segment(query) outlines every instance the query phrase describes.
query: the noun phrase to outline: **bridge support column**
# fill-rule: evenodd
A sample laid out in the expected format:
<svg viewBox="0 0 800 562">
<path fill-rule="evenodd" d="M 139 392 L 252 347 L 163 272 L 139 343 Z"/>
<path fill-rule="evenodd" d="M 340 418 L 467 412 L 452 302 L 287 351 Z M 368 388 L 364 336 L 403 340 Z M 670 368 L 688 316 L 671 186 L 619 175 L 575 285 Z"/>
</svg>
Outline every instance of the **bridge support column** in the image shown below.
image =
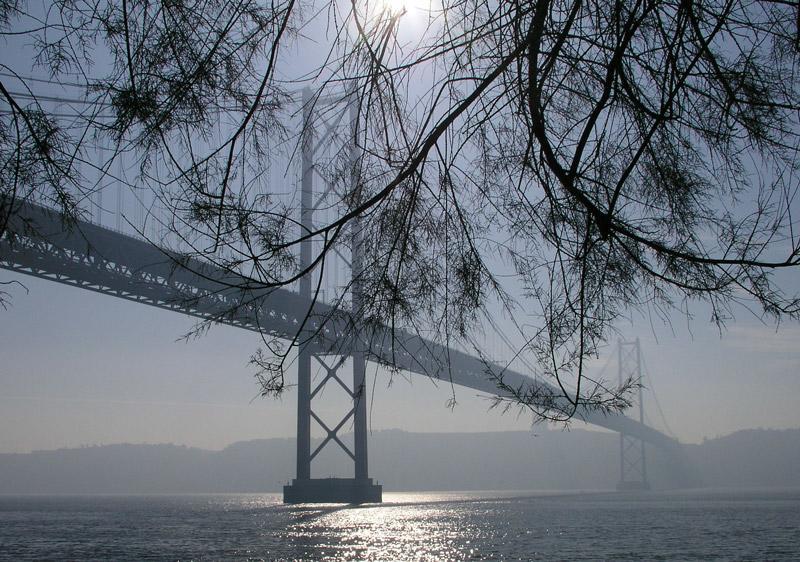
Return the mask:
<svg viewBox="0 0 800 562">
<path fill-rule="evenodd" d="M 290 485 L 284 486 L 284 503 L 376 503 L 382 501 L 382 487 L 374 483 L 368 475 L 366 385 L 366 356 L 355 326 L 351 348 L 331 364 L 330 359 L 334 354 L 311 353 L 312 330 L 301 333 L 298 360 L 297 475 Z M 313 231 L 313 209 L 314 139 L 311 108 L 313 102 L 309 90 L 305 90 L 303 99 L 302 177 L 301 200 L 301 234 Z M 336 381 L 352 398 L 352 408 L 335 427 L 330 428 L 313 411 L 312 400 L 330 380 Z M 354 478 L 311 478 L 311 463 L 318 453 L 329 443 L 337 444 L 354 462 Z M 351 282 L 352 311 L 357 318 L 362 305 L 360 278 L 362 263 L 360 248 L 361 242 L 358 220 L 352 221 Z M 348 102 L 351 131 L 351 173 L 350 180 L 353 198 L 357 200 L 360 195 L 360 160 L 356 142 L 357 109 L 354 95 L 349 95 Z M 312 265 L 312 243 L 309 238 L 301 241 L 300 264 L 305 270 Z M 310 428 L 312 419 L 328 434 L 312 453 Z M 349 389 L 337 373 L 348 357 L 352 357 L 353 381 Z M 352 419 L 354 434 L 353 452 L 338 436 L 338 432 Z M 321 381 L 312 391 L 311 386 L 311 360 L 315 359 L 326 372 Z M 300 281 L 300 293 L 312 300 L 311 273 L 307 272 Z"/>
<path fill-rule="evenodd" d="M 617 485 L 618 491 L 641 491 L 651 489 L 647 478 L 645 444 L 643 440 L 625 434 L 620 432 L 620 479 Z M 618 346 L 619 378 L 620 382 L 630 379 L 638 382 L 639 421 L 644 425 L 641 356 L 640 345 L 638 337 L 634 342 L 619 342 Z"/>
</svg>

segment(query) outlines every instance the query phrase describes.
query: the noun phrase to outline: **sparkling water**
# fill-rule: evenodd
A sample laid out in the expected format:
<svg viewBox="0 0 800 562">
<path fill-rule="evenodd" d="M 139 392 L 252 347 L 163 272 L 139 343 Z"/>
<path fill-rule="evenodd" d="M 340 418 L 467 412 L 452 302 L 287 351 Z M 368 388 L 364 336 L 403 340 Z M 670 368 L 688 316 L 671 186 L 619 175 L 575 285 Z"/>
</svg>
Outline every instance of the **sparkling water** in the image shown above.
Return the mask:
<svg viewBox="0 0 800 562">
<path fill-rule="evenodd" d="M 384 493 L 384 504 L 363 506 L 286 506 L 277 494 L 153 496 L 0 496 L 0 560 L 495 560 L 630 560 L 634 559 L 721 560 L 800 560 L 800 490 L 706 491 L 683 492 L 617 493 L 488 492 L 448 493 Z"/>
</svg>

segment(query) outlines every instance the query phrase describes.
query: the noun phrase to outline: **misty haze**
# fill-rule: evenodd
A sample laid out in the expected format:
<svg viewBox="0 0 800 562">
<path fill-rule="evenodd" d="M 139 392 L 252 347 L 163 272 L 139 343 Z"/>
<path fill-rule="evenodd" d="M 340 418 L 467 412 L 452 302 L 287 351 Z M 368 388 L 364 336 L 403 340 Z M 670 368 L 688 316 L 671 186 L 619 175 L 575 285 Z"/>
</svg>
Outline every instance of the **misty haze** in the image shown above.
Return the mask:
<svg viewBox="0 0 800 562">
<path fill-rule="evenodd" d="M 797 221 L 800 181 L 800 9 L 786 1 L 546 1 L 505 3 L 439 0 L 119 1 L 0 1 L 0 560 L 432 560 L 557 559 L 796 560 L 800 555 L 800 236 Z"/>
</svg>

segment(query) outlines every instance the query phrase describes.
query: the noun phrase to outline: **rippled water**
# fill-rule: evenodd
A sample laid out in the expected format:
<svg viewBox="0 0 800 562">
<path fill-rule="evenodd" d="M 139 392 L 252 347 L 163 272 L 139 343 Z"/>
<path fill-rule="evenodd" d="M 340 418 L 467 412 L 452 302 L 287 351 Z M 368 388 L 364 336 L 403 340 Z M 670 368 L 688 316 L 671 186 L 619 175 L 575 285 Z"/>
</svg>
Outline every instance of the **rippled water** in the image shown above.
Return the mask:
<svg viewBox="0 0 800 562">
<path fill-rule="evenodd" d="M 245 560 L 249 559 L 370 560 L 599 559 L 800 560 L 800 490 L 782 491 L 648 493 L 644 494 L 430 493 L 385 493 L 385 504 L 370 506 L 284 506 L 279 495 L 134 496 L 0 496 L 0 558 L 11 560 L 53 559 L 140 560 Z"/>
</svg>

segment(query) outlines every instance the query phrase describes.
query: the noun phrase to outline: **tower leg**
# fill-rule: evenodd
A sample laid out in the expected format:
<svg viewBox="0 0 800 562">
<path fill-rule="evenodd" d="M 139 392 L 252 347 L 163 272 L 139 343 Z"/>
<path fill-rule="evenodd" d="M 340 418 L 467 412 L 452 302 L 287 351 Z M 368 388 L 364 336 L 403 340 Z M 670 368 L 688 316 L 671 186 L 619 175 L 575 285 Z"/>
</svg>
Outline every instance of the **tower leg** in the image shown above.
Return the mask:
<svg viewBox="0 0 800 562">
<path fill-rule="evenodd" d="M 367 426 L 367 415 L 366 404 L 367 400 L 366 385 L 366 367 L 364 353 L 356 352 L 353 356 L 353 375 L 354 413 L 354 475 L 356 480 L 368 480 Z"/>
<path fill-rule="evenodd" d="M 304 480 L 310 479 L 311 475 L 310 470 L 311 459 L 310 454 L 311 433 L 310 429 L 311 421 L 310 387 L 311 379 L 311 355 L 305 348 L 300 348 L 298 360 L 298 377 L 297 424 L 296 463 L 296 479 Z"/>
</svg>

